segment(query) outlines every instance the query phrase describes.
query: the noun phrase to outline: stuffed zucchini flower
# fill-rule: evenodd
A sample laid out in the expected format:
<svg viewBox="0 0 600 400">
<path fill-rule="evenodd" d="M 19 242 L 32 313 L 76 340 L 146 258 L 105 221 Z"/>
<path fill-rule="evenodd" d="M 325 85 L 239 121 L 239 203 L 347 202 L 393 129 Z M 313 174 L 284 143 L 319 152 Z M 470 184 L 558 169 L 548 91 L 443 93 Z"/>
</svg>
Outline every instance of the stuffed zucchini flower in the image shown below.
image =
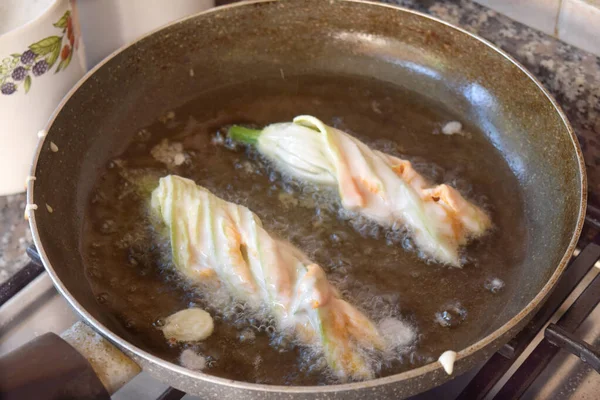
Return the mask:
<svg viewBox="0 0 600 400">
<path fill-rule="evenodd" d="M 491 220 L 483 210 L 463 198 L 457 190 L 445 184 L 433 186 L 413 168 L 410 162 L 372 149 L 347 133 L 326 125 L 317 118 L 310 116 L 298 116 L 290 123 L 275 123 L 259 131 L 235 125 L 230 128 L 228 134 L 233 140 L 252 145 L 281 171 L 304 182 L 337 187 L 343 208 L 357 212 L 383 226 L 390 227 L 402 224 L 409 229 L 416 244 L 425 254 L 442 263 L 460 267 L 459 248 L 471 239 L 483 235 L 491 225 Z"/>
<path fill-rule="evenodd" d="M 255 310 L 267 310 L 275 319 L 279 330 L 291 331 L 301 343 L 316 346 L 322 350 L 332 371 L 342 379 L 367 379 L 373 377 L 373 369 L 369 363 L 367 353 L 371 351 L 383 351 L 385 343 L 377 329 L 370 320 L 353 306 L 341 298 L 338 292 L 328 281 L 322 268 L 308 259 L 302 252 L 287 242 L 275 239 L 263 228 L 260 219 L 247 208 L 221 199 L 206 189 L 185 178 L 171 175 L 160 179 L 159 185 L 152 193 L 151 205 L 160 220 L 168 229 L 171 245 L 173 261 L 178 271 L 189 281 L 199 283 L 213 280 L 224 286 L 234 299 L 243 301 Z"/>
</svg>

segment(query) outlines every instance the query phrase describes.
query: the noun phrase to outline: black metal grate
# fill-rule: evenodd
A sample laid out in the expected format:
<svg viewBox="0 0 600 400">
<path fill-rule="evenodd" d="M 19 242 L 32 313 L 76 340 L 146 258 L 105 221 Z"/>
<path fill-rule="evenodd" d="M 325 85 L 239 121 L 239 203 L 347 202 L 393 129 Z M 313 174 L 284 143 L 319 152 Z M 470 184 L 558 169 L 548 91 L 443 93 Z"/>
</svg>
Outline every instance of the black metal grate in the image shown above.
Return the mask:
<svg viewBox="0 0 600 400">
<path fill-rule="evenodd" d="M 598 358 L 598 351 L 588 344 L 572 335 L 571 332 L 575 331 L 600 302 L 600 275 L 598 275 L 559 320 L 556 325 L 552 324 L 545 330 L 545 338 L 533 351 L 524 362 L 504 385 L 494 399 L 517 399 L 521 397 L 558 352 L 562 349 L 566 350 L 577 355 L 583 360 L 596 368 L 600 368 L 600 362 Z"/>
<path fill-rule="evenodd" d="M 30 246 L 27 250 L 27 254 L 31 258 L 31 262 L 30 262 L 0 286 L 0 307 L 9 300 L 21 290 L 30 283 L 44 271 L 44 268 L 38 253 L 34 246 Z"/>
<path fill-rule="evenodd" d="M 164 391 L 158 398 L 157 400 L 179 400 L 184 397 L 186 393 L 174 388 L 170 387 Z"/>
<path fill-rule="evenodd" d="M 483 399 L 513 365 L 516 360 L 546 324 L 583 278 L 600 258 L 600 235 L 596 235 L 570 263 L 553 292 L 528 325 L 497 353 L 492 356 L 457 398 L 461 400 Z M 600 301 L 600 277 L 598 275 L 560 319 L 556 326 L 550 325 L 545 332 L 545 338 L 529 356 L 499 391 L 494 399 L 515 399 L 520 397 L 540 374 L 561 348 L 582 358 L 597 370 L 600 363 L 598 350 L 571 334 L 584 320 Z"/>
</svg>

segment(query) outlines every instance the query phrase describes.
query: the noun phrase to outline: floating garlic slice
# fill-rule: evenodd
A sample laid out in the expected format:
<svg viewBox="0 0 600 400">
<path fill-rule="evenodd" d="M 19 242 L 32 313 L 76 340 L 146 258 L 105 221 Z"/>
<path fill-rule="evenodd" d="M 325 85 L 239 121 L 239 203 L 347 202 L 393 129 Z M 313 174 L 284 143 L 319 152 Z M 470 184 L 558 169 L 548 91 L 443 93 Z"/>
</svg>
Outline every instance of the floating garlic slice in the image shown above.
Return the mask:
<svg viewBox="0 0 600 400">
<path fill-rule="evenodd" d="M 176 153 L 173 159 L 173 163 L 177 166 L 178 166 L 182 165 L 185 161 L 185 155 L 181 153 Z"/>
<path fill-rule="evenodd" d="M 456 121 L 450 121 L 445 124 L 442 128 L 442 133 L 446 135 L 450 135 L 457 134 L 461 133 L 462 129 L 462 125 L 460 122 Z"/>
<path fill-rule="evenodd" d="M 441 364 L 448 375 L 452 375 L 454 367 L 454 363 L 456 359 L 457 355 L 457 353 L 449 350 L 450 351 L 445 351 L 438 359 L 438 360 Z"/>
<path fill-rule="evenodd" d="M 58 147 L 55 143 L 51 141 L 50 144 L 50 148 L 52 152 L 58 152 Z"/>
<path fill-rule="evenodd" d="M 173 339 L 184 342 L 197 341 L 204 340 L 212 334 L 214 327 L 213 320 L 209 313 L 199 308 L 191 308 L 174 313 L 166 318 L 164 327 L 162 329 L 164 336 L 168 339 Z"/>
<path fill-rule="evenodd" d="M 50 205 L 46 203 L 46 208 L 49 213 L 53 213 L 54 210 L 53 209 Z"/>
</svg>

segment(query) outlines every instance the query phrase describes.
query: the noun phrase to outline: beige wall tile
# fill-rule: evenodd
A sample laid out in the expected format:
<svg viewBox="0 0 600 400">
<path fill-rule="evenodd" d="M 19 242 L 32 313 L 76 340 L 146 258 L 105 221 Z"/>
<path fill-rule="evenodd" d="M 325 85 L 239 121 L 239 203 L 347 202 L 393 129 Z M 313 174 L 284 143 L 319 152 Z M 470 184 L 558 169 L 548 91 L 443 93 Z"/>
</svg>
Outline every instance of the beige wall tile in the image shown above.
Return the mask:
<svg viewBox="0 0 600 400">
<path fill-rule="evenodd" d="M 558 21 L 557 32 L 560 39 L 597 55 L 600 55 L 600 0 L 562 0 L 562 4 Z"/>
<path fill-rule="evenodd" d="M 561 2 L 561 0 L 474 0 L 477 2 L 503 14 L 517 21 L 554 36 Z"/>
</svg>

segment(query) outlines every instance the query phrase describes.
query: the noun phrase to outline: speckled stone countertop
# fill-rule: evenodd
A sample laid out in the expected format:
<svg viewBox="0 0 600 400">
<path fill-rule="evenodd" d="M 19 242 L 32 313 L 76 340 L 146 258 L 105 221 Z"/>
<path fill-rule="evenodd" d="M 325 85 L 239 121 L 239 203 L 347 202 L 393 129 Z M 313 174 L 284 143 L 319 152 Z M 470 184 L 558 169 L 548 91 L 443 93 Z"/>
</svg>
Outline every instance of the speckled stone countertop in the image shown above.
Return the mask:
<svg viewBox="0 0 600 400">
<path fill-rule="evenodd" d="M 461 27 L 486 39 L 495 44 L 513 56 L 541 80 L 559 102 L 569 118 L 579 138 L 586 159 L 591 201 L 597 204 L 600 197 L 600 58 L 562 42 L 552 37 L 516 22 L 504 16 L 468 0 L 385 0 L 386 3 L 396 4 L 427 13 Z M 25 195 L 0 197 L 0 284 L 28 262 L 24 251 L 32 239 L 23 216 Z"/>
<path fill-rule="evenodd" d="M 3 282 L 25 265 L 30 260 L 24 251 L 31 242 L 31 236 L 28 225 L 24 218 L 25 198 L 24 194 L 19 195 L 5 196 L 0 196 L 0 283 Z"/>
</svg>

